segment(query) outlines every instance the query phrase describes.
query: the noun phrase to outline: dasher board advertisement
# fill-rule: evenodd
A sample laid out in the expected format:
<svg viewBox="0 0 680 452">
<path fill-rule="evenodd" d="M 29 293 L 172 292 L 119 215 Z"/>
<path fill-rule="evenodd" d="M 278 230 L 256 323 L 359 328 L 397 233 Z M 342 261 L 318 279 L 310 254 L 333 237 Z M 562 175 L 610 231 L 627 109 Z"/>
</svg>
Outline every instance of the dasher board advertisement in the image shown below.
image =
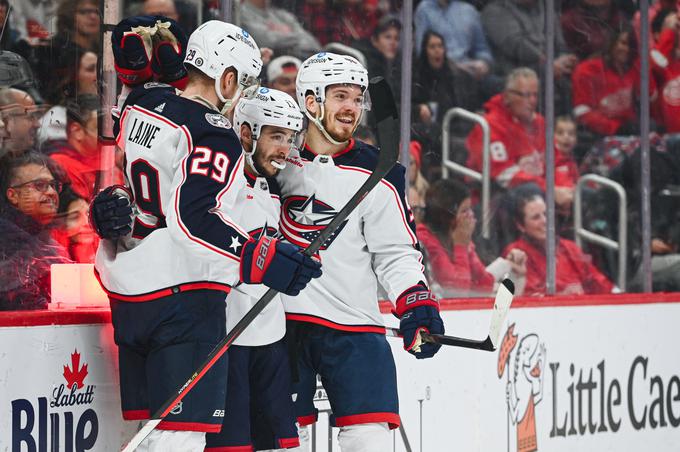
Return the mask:
<svg viewBox="0 0 680 452">
<path fill-rule="evenodd" d="M 397 365 L 401 417 L 413 451 L 419 450 L 421 420 L 423 451 L 432 452 L 530 452 L 534 451 L 557 452 L 641 452 L 680 452 L 680 331 L 680 302 L 651 303 L 644 301 L 613 305 L 610 298 L 600 303 L 596 300 L 590 305 L 535 307 L 512 306 L 498 350 L 491 353 L 445 346 L 432 360 L 417 360 L 402 350 L 400 342 L 391 342 Z M 490 314 L 488 310 L 444 310 L 443 315 L 447 334 L 466 337 L 482 336 Z M 399 440 L 395 450 L 406 450 Z"/>
<path fill-rule="evenodd" d="M 0 377 L 0 451 L 16 452 L 33 451 L 38 452 L 119 451 L 123 441 L 134 433 L 135 423 L 124 422 L 121 415 L 116 352 L 110 323 L 94 325 L 60 325 L 0 328 L 0 347 L 2 358 Z"/>
</svg>

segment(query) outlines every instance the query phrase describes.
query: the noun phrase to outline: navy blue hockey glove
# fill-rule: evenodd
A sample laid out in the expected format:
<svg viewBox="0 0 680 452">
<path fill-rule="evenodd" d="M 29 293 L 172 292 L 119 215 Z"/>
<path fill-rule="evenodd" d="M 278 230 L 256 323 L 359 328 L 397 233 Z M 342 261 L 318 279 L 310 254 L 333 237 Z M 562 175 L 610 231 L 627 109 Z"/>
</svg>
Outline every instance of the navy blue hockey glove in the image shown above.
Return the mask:
<svg viewBox="0 0 680 452">
<path fill-rule="evenodd" d="M 153 74 L 151 66 L 153 51 L 153 40 L 152 36 L 156 30 L 156 16 L 137 16 L 124 19 L 116 25 L 111 37 L 116 73 L 122 83 L 131 86 L 138 85 L 152 79 Z"/>
<path fill-rule="evenodd" d="M 89 210 L 89 220 L 92 227 L 101 239 L 115 239 L 131 233 L 132 215 L 133 211 L 131 205 L 132 194 L 127 188 L 121 185 L 113 185 L 101 191 L 91 202 Z"/>
<path fill-rule="evenodd" d="M 264 236 L 258 240 L 251 239 L 244 244 L 241 256 L 240 277 L 241 281 L 248 284 L 263 284 L 271 288 L 288 295 L 295 296 L 308 284 L 311 279 L 322 275 L 321 264 L 317 261 L 304 255 L 297 246 L 281 242 L 273 238 Z"/>
<path fill-rule="evenodd" d="M 419 284 L 407 290 L 398 297 L 394 312 L 400 319 L 400 332 L 403 337 L 404 349 L 419 359 L 431 358 L 440 349 L 442 345 L 422 342 L 420 335 L 421 331 L 433 334 L 444 334 L 444 325 L 439 313 L 439 303 L 435 296 L 423 285 Z"/>
<path fill-rule="evenodd" d="M 158 19 L 156 32 L 153 37 L 154 45 L 154 51 L 151 66 L 154 73 L 158 81 L 169 84 L 179 89 L 183 90 L 186 86 L 188 79 L 188 74 L 183 62 L 186 54 L 187 36 L 180 26 L 174 20 L 160 16 L 155 16 Z"/>
</svg>

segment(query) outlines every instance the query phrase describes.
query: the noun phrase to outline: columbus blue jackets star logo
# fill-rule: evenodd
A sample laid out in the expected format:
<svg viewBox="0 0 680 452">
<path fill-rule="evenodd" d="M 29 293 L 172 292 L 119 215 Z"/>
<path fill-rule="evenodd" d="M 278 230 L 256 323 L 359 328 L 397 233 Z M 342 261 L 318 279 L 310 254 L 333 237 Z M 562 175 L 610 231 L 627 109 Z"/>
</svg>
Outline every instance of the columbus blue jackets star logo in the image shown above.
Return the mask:
<svg viewBox="0 0 680 452">
<path fill-rule="evenodd" d="M 231 239 L 231 243 L 228 247 L 234 250 L 234 253 L 238 254 L 238 249 L 241 245 L 239 238 L 240 237 L 236 237 L 232 236 Z"/>
<path fill-rule="evenodd" d="M 299 246 L 305 247 L 320 235 L 321 232 L 333 219 L 337 214 L 337 210 L 330 205 L 316 198 L 316 194 L 309 197 L 299 196 L 292 196 L 288 197 L 284 200 L 282 205 L 281 226 L 281 231 L 285 238 L 291 242 Z M 346 225 L 346 220 L 326 241 L 320 249 L 325 249 L 331 244 Z"/>
</svg>

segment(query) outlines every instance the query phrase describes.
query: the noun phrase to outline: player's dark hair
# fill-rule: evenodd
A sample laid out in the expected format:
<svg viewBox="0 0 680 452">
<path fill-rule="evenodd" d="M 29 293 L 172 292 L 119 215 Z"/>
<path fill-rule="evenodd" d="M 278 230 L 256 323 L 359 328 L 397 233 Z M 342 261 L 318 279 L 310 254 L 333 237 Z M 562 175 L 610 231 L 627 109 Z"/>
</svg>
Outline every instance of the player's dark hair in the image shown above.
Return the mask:
<svg viewBox="0 0 680 452">
<path fill-rule="evenodd" d="M 452 221 L 456 216 L 459 206 L 467 199 L 471 197 L 470 189 L 463 183 L 454 179 L 443 179 L 435 182 L 427 189 L 425 204 L 425 211 L 423 221 L 441 240 L 448 236 L 449 229 Z"/>
<path fill-rule="evenodd" d="M 524 184 L 512 189 L 508 194 L 508 201 L 507 206 L 515 228 L 517 224 L 524 225 L 524 208 L 528 203 L 537 199 L 544 199 L 544 194 L 540 187 L 532 183 Z M 516 232 L 519 233 L 518 229 Z"/>
<path fill-rule="evenodd" d="M 55 178 L 59 179 L 55 173 L 56 164 L 51 158 L 34 150 L 31 150 L 18 156 L 9 158 L 8 157 L 1 159 L 0 172 L 0 191 L 3 203 L 5 202 L 7 189 L 10 187 L 18 169 L 28 165 L 33 164 L 47 168 Z"/>
</svg>

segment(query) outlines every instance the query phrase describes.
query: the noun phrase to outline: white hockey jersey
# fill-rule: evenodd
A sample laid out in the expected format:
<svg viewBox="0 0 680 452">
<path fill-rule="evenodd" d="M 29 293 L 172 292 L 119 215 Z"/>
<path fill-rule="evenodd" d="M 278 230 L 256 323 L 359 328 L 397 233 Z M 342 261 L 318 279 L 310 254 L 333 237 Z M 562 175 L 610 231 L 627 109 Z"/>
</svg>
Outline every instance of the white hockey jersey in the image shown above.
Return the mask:
<svg viewBox="0 0 680 452">
<path fill-rule="evenodd" d="M 251 236 L 257 239 L 263 235 L 277 236 L 280 208 L 280 200 L 276 181 L 254 176 L 246 175 L 248 183 L 241 191 L 238 196 L 237 203 L 240 207 L 237 215 L 232 215 L 233 219 L 249 231 Z M 280 296 L 278 294 L 235 341 L 234 345 L 249 346 L 255 346 L 271 344 L 282 338 L 285 333 L 285 314 Z M 255 304 L 268 288 L 263 285 L 253 285 L 241 284 L 232 288 L 227 298 L 227 331 L 231 331 L 236 324 Z"/>
<path fill-rule="evenodd" d="M 115 129 L 117 144 L 125 151 L 125 176 L 134 196 L 134 204 L 137 210 L 132 231 L 133 240 L 101 241 L 95 264 L 102 285 L 113 297 L 126 301 L 145 301 L 188 290 L 211 289 L 227 292 L 238 282 L 241 247 L 249 239 L 248 231 L 237 223 L 233 217 L 241 217 L 239 196 L 246 185 L 242 147 L 228 120 L 216 111 L 198 102 L 177 96 L 173 87 L 149 83 L 132 91 L 122 106 Z"/>
<path fill-rule="evenodd" d="M 384 332 L 384 326 L 378 303 L 378 284 L 385 288 L 392 302 L 406 290 L 420 283 L 426 283 L 412 215 L 405 198 L 405 169 L 398 164 L 365 198 L 337 231 L 318 252 L 323 268 L 323 276 L 314 280 L 296 297 L 282 296 L 288 319 L 315 323 L 346 331 Z M 345 150 L 332 156 L 318 155 L 307 148 L 288 157 L 286 168 L 276 177 L 280 187 L 282 204 L 280 231 L 289 242 L 306 247 L 333 218 L 368 177 L 377 163 L 377 149 L 362 142 L 352 140 Z"/>
</svg>

